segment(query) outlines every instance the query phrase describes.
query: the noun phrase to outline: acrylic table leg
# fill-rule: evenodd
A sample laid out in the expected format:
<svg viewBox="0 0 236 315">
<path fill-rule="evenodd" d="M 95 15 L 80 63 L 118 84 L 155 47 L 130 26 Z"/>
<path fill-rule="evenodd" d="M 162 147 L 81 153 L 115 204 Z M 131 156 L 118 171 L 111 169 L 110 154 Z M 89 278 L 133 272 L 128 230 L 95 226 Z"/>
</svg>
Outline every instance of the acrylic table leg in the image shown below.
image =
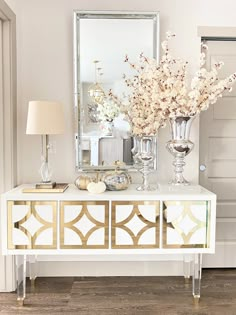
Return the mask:
<svg viewBox="0 0 236 315">
<path fill-rule="evenodd" d="M 202 254 L 195 254 L 194 256 L 193 265 L 193 269 L 192 286 L 193 284 L 192 291 L 194 299 L 195 302 L 198 303 L 200 298 L 201 281 L 202 267 Z"/>
<path fill-rule="evenodd" d="M 38 272 L 37 255 L 30 255 L 29 257 L 28 255 L 29 261 L 29 275 L 31 283 L 31 289 L 34 290 L 35 288 L 35 281 L 37 277 Z"/>
<path fill-rule="evenodd" d="M 16 272 L 17 290 L 17 298 L 18 304 L 19 306 L 23 306 L 26 293 L 26 255 L 17 255 L 16 258 Z"/>
<path fill-rule="evenodd" d="M 190 279 L 191 273 L 191 265 L 192 257 L 189 255 L 184 255 L 183 260 L 183 272 L 186 285 L 187 284 L 188 284 Z"/>
</svg>

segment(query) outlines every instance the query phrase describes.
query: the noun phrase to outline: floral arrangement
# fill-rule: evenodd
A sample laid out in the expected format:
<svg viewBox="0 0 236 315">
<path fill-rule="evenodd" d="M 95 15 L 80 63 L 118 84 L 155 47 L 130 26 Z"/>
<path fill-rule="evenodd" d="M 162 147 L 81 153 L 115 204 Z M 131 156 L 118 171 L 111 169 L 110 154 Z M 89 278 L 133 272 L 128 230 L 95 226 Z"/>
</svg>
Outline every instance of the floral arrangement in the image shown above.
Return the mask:
<svg viewBox="0 0 236 315">
<path fill-rule="evenodd" d="M 103 122 L 105 121 L 112 122 L 115 118 L 119 116 L 120 112 L 120 108 L 118 104 L 111 98 L 109 97 L 110 98 L 105 98 L 105 99 L 102 104 L 98 104 L 97 110 L 98 112 L 98 116 L 99 120 Z"/>
<path fill-rule="evenodd" d="M 136 73 L 132 78 L 127 78 L 124 74 L 124 79 L 127 86 L 131 92 L 128 98 L 128 105 L 125 110 L 126 115 L 131 126 L 133 135 L 139 136 L 146 135 L 155 135 L 160 127 L 165 126 L 166 121 L 169 117 L 184 116 L 193 116 L 204 110 L 208 110 L 209 105 L 215 103 L 219 97 L 221 97 L 223 92 L 227 90 L 230 92 L 236 79 L 236 72 L 225 79 L 220 80 L 218 76 L 218 71 L 224 63 L 220 62 L 216 63 L 209 71 L 204 68 L 206 55 L 205 52 L 208 46 L 202 44 L 202 51 L 200 55 L 200 67 L 196 74 L 192 80 L 189 89 L 187 82 L 187 62 L 180 59 L 174 58 L 171 56 L 169 48 L 169 40 L 176 36 L 168 31 L 166 38 L 162 43 L 163 54 L 159 63 L 154 59 L 148 58 L 141 54 L 139 60 L 139 64 L 130 63 L 128 56 L 124 59 Z M 123 101 L 118 99 L 110 90 L 110 95 L 117 104 L 122 107 Z"/>
<path fill-rule="evenodd" d="M 200 55 L 200 67 L 191 81 L 190 89 L 188 89 L 186 77 L 187 73 L 187 62 L 171 57 L 169 50 L 169 38 L 176 36 L 167 32 L 167 39 L 161 44 L 164 51 L 164 54 L 159 65 L 163 65 L 165 69 L 165 75 L 167 76 L 164 87 L 165 94 L 163 96 L 160 100 L 161 103 L 167 101 L 168 105 L 167 112 L 168 117 L 185 116 L 194 116 L 204 110 L 207 110 L 210 104 L 216 103 L 217 99 L 222 96 L 222 92 L 227 91 L 232 92 L 232 87 L 236 79 L 236 73 L 235 73 L 224 79 L 219 80 L 218 73 L 219 69 L 223 66 L 223 62 L 218 62 L 213 65 L 209 71 L 204 66 L 206 62 L 206 54 L 207 46 L 204 44 L 201 45 L 202 51 Z"/>
</svg>

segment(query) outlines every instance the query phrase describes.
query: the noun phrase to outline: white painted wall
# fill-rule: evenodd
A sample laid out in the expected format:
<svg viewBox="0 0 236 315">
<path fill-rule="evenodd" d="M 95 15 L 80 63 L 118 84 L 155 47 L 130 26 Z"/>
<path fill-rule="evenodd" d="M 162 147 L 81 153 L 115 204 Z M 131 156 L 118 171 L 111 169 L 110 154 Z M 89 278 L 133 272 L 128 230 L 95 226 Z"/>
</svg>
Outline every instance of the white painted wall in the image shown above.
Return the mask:
<svg viewBox="0 0 236 315">
<path fill-rule="evenodd" d="M 56 146 L 56 154 L 53 161 L 55 181 L 72 182 L 76 178 L 75 167 L 75 160 L 73 136 L 73 73 L 72 52 L 72 23 L 73 9 L 84 10 L 160 11 L 161 39 L 163 39 L 166 31 L 171 30 L 177 34 L 177 38 L 172 44 L 175 55 L 188 60 L 190 65 L 189 69 L 190 75 L 196 70 L 198 62 L 200 38 L 197 37 L 197 26 L 236 26 L 235 12 L 236 8 L 236 0 L 227 0 L 223 1 L 215 0 L 122 0 L 118 1 L 102 0 L 92 0 L 88 1 L 78 0 L 6 0 L 15 6 L 17 17 L 18 37 L 18 119 L 18 183 L 34 182 L 40 179 L 37 170 L 40 164 L 40 140 L 38 136 L 26 136 L 25 131 L 28 101 L 34 99 L 49 99 L 62 101 L 65 105 L 66 125 L 66 133 L 61 136 L 55 136 Z M 165 149 L 165 144 L 169 139 L 169 132 L 167 128 L 160 131 L 159 144 L 160 150 L 158 175 L 160 180 L 169 180 L 172 172 L 171 162 L 172 158 Z M 198 181 L 198 120 L 195 120 L 191 138 L 195 143 L 195 149 L 187 159 L 186 176 L 189 180 Z M 157 180 L 153 174 L 153 181 Z M 45 268 L 42 274 L 46 273 Z"/>
<path fill-rule="evenodd" d="M 191 74 L 195 71 L 198 63 L 199 45 L 200 40 L 197 36 L 197 26 L 201 25 L 216 26 L 236 26 L 235 12 L 236 4 L 234 0 L 227 0 L 223 2 L 218 0 L 199 1 L 191 0 L 128 0 L 113 1 L 103 0 L 92 0 L 88 1 L 78 0 L 6 0 L 14 4 L 17 16 L 18 36 L 18 140 L 19 147 L 18 154 L 18 179 L 19 183 L 39 181 L 38 169 L 40 164 L 40 141 L 39 136 L 26 136 L 25 131 L 28 101 L 34 99 L 49 99 L 62 101 L 65 105 L 66 125 L 66 134 L 54 137 L 56 144 L 56 154 L 53 158 L 55 180 L 73 182 L 76 176 L 75 169 L 75 160 L 73 136 L 73 89 L 72 82 L 73 78 L 72 71 L 72 23 L 73 9 L 84 10 L 114 10 L 147 11 L 160 11 L 161 38 L 163 39 L 166 31 L 171 30 L 177 34 L 177 38 L 173 43 L 173 50 L 176 55 L 188 60 L 190 64 L 189 70 Z M 160 130 L 159 147 L 159 168 L 158 172 L 159 180 L 166 180 L 170 178 L 172 171 L 172 158 L 165 149 L 165 144 L 169 137 L 169 129 Z M 195 143 L 195 149 L 187 159 L 186 177 L 196 183 L 198 179 L 198 120 L 195 120 L 191 138 Z M 156 174 L 152 178 L 156 182 Z"/>
</svg>

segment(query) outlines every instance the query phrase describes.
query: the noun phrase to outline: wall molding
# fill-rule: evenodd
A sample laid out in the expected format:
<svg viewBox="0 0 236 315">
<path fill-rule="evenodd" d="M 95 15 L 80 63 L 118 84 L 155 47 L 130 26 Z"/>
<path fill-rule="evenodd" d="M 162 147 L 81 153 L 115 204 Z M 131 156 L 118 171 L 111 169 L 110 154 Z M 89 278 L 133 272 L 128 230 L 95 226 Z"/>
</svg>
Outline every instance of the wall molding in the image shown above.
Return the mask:
<svg viewBox="0 0 236 315">
<path fill-rule="evenodd" d="M 202 38 L 217 38 L 215 39 L 221 38 L 223 39 L 236 38 L 236 27 L 224 27 L 206 26 L 198 26 L 197 31 L 197 35 Z"/>
<path fill-rule="evenodd" d="M 95 262 L 89 261 L 85 262 L 79 261 L 40 261 L 37 268 L 38 272 L 38 276 L 45 277 L 59 276 L 62 277 L 68 276 L 73 277 L 78 276 L 92 276 L 96 277 L 105 276 L 183 276 L 183 261 L 179 261 L 174 261 L 115 261 L 105 261 Z"/>
</svg>

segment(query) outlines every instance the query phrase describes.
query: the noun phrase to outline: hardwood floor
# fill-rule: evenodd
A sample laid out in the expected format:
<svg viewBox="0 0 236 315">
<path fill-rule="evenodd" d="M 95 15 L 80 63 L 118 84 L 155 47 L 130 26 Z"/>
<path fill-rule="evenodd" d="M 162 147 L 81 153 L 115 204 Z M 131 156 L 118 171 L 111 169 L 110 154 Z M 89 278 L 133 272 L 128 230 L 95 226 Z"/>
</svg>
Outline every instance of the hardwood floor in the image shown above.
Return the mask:
<svg viewBox="0 0 236 315">
<path fill-rule="evenodd" d="M 27 295 L 24 307 L 18 307 L 16 303 L 16 293 L 0 293 L 0 314 L 48 314 L 52 315 L 56 314 L 103 315 L 176 315 L 188 315 L 192 314 L 205 315 L 236 315 L 236 269 L 215 269 L 213 270 L 203 270 L 201 297 L 200 302 L 198 306 L 194 305 L 191 293 L 191 284 L 185 285 L 183 277 L 101 277 L 97 278 L 91 277 L 87 278 L 37 278 L 34 292 L 31 290 L 29 281 L 27 284 Z"/>
</svg>

